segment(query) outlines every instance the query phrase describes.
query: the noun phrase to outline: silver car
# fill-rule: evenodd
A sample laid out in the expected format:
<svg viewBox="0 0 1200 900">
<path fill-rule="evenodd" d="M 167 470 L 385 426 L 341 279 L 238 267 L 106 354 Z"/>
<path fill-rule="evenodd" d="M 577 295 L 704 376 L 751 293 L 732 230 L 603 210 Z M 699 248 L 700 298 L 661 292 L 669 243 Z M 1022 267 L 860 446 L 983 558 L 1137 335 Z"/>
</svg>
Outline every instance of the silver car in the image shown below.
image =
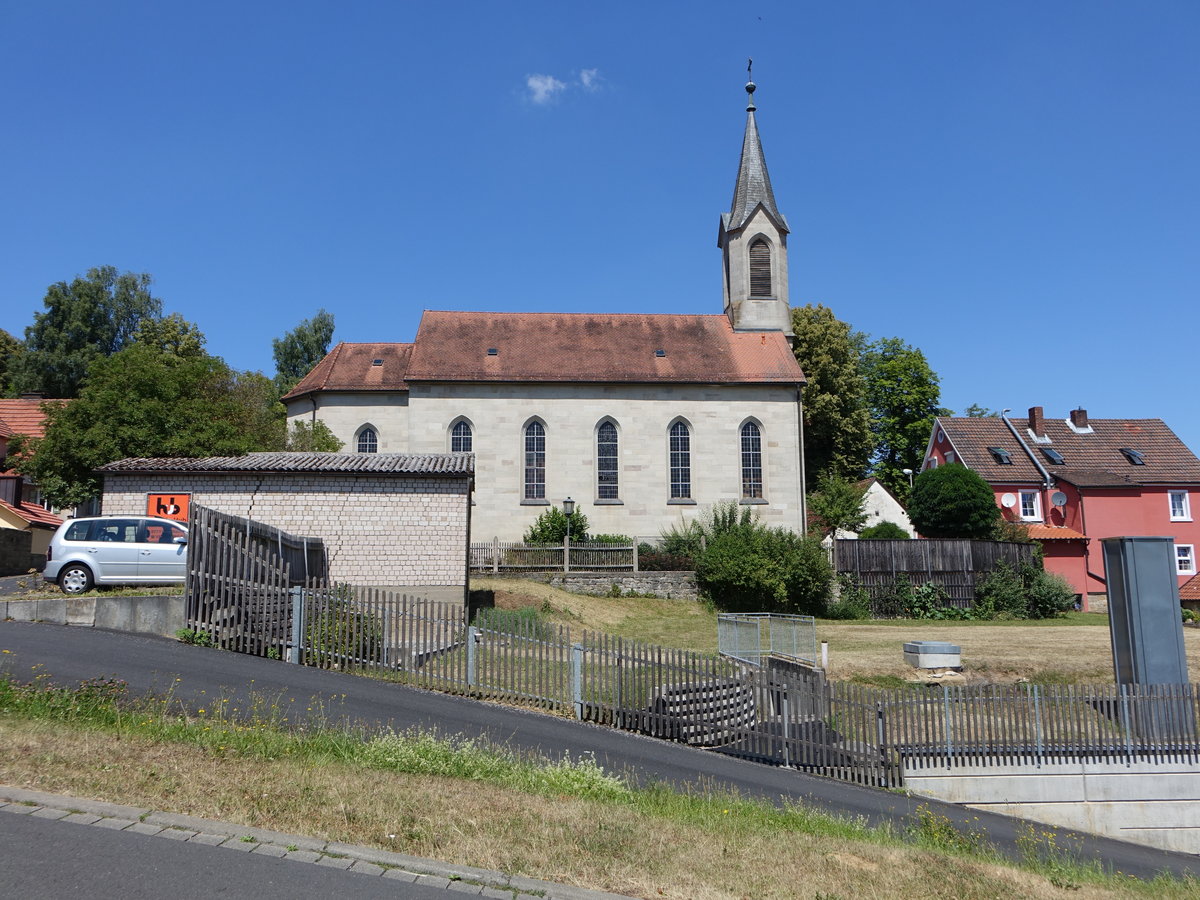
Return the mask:
<svg viewBox="0 0 1200 900">
<path fill-rule="evenodd" d="M 161 518 L 126 516 L 107 516 L 68 520 L 59 527 L 50 541 L 43 578 L 56 583 L 66 594 L 80 594 L 97 585 L 183 584 L 186 570 L 187 528 L 177 522 Z"/>
</svg>

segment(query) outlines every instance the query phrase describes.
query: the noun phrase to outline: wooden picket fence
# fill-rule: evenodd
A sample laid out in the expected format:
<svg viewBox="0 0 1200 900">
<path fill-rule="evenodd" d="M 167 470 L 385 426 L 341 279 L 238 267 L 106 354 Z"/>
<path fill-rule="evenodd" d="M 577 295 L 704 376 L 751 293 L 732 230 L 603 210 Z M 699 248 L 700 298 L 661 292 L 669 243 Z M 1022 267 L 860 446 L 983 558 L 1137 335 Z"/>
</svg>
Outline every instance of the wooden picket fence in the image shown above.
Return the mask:
<svg viewBox="0 0 1200 900">
<path fill-rule="evenodd" d="M 638 571 L 638 544 L 613 544 L 564 540 L 562 544 L 528 544 L 521 542 L 503 542 L 495 539 L 490 542 L 471 543 L 470 548 L 470 567 L 473 572 L 496 574 L 559 571 Z"/>
<path fill-rule="evenodd" d="M 872 540 L 840 539 L 834 542 L 834 563 L 837 573 L 850 575 L 866 590 L 871 602 L 873 615 L 886 617 L 900 615 L 902 611 L 891 608 L 889 601 L 898 577 L 906 578 L 914 585 L 928 582 L 940 586 L 947 596 L 947 605 L 966 608 L 973 605 L 977 581 L 1003 561 L 1015 567 L 1034 557 L 1035 545 L 1013 542 L 936 539 L 899 540 Z"/>
</svg>

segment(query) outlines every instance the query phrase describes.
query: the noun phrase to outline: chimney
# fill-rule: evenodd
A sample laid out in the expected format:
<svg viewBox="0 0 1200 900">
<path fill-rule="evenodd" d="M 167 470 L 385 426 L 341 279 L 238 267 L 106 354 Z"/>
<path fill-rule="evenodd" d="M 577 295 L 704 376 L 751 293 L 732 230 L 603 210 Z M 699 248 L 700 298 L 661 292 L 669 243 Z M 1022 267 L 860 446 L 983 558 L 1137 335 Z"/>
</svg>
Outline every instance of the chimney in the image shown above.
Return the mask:
<svg viewBox="0 0 1200 900">
<path fill-rule="evenodd" d="M 1031 407 L 1028 411 L 1028 427 L 1030 432 L 1036 437 L 1044 437 L 1044 424 L 1043 407 Z"/>
<path fill-rule="evenodd" d="M 43 392 L 39 391 L 32 391 L 19 394 L 19 399 L 26 400 L 44 400 L 45 396 Z"/>
<path fill-rule="evenodd" d="M 1080 430 L 1088 428 L 1088 420 L 1087 411 L 1081 407 L 1070 412 L 1070 421 L 1075 428 Z"/>
</svg>

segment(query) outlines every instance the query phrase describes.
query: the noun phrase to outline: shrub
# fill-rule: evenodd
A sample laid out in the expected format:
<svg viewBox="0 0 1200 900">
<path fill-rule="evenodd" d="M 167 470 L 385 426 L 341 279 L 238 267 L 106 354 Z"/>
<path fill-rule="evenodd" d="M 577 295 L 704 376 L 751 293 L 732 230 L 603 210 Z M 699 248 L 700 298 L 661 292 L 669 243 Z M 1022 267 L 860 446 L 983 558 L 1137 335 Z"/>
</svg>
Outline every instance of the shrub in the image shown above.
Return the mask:
<svg viewBox="0 0 1200 900">
<path fill-rule="evenodd" d="M 935 538 L 987 539 L 994 534 L 997 521 L 1001 516 L 991 488 L 978 474 L 958 462 L 923 471 L 914 481 L 908 513 L 914 526 L 923 536 Z"/>
<path fill-rule="evenodd" d="M 641 543 L 638 549 L 638 566 L 641 571 L 692 571 L 696 568 L 694 558 L 690 555 L 680 555 L 663 552 L 646 543 Z"/>
<path fill-rule="evenodd" d="M 806 538 L 784 529 L 769 529 L 760 525 L 745 528 L 740 525 L 715 535 L 697 561 L 697 580 L 700 588 L 721 611 L 771 612 L 824 615 L 829 598 L 832 575 L 827 557 L 817 538 Z"/>
<path fill-rule="evenodd" d="M 862 620 L 871 618 L 871 606 L 868 592 L 854 576 L 847 573 L 838 576 L 839 592 L 838 599 L 828 605 L 825 615 L 827 619 L 846 620 Z"/>
<path fill-rule="evenodd" d="M 1026 607 L 1026 618 L 1035 619 L 1054 618 L 1074 608 L 1075 593 L 1065 579 L 1056 574 L 1046 572 L 1041 568 L 1027 562 L 1022 567 L 1022 574 L 1026 587 L 1027 602 Z"/>
<path fill-rule="evenodd" d="M 378 618 L 355 608 L 351 601 L 343 596 L 336 596 L 316 606 L 306 624 L 307 663 L 322 668 L 338 668 L 380 659 L 383 641 L 382 626 Z M 343 587 L 339 586 L 338 595 L 345 595 Z"/>
<path fill-rule="evenodd" d="M 909 618 L 935 620 L 969 620 L 977 618 L 974 610 L 948 605 L 948 596 L 942 587 L 931 582 L 927 582 L 912 588 L 910 593 L 909 604 L 906 614 Z"/>
<path fill-rule="evenodd" d="M 980 618 L 991 618 L 1005 616 L 1027 619 L 1053 618 L 1073 608 L 1075 595 L 1066 581 L 1059 576 L 1047 572 L 1033 562 L 1025 561 L 1018 570 L 1002 560 L 991 573 L 982 578 L 976 588 L 976 615 Z"/>
<path fill-rule="evenodd" d="M 588 521 L 578 505 L 569 517 L 559 507 L 550 507 L 541 514 L 524 534 L 524 542 L 528 544 L 562 544 L 568 533 L 568 521 L 571 541 L 582 542 L 587 540 Z"/>
<path fill-rule="evenodd" d="M 617 534 L 600 534 L 589 536 L 588 540 L 593 543 L 612 545 L 622 545 L 629 546 L 635 543 L 634 539 L 630 536 Z"/>
<path fill-rule="evenodd" d="M 897 524 L 886 520 L 863 529 L 858 535 L 859 539 L 870 540 L 906 540 L 911 538 L 910 534 Z"/>
<path fill-rule="evenodd" d="M 1022 618 L 1026 605 L 1024 583 L 1019 573 L 1007 561 L 1000 561 L 993 570 L 985 575 L 977 582 L 975 594 L 975 607 L 979 618 L 992 618 L 1004 614 Z"/>
</svg>

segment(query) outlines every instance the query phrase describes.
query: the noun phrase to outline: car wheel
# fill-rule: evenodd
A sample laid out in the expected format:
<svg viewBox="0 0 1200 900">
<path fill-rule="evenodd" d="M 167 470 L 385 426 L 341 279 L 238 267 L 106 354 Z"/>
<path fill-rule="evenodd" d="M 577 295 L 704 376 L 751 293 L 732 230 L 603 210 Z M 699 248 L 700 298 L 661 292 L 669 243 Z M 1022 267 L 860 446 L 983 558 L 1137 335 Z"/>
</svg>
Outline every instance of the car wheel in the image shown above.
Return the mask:
<svg viewBox="0 0 1200 900">
<path fill-rule="evenodd" d="M 69 594 L 81 594 L 91 589 L 94 585 L 92 573 L 87 567 L 81 564 L 73 564 L 64 568 L 59 576 L 59 585 L 63 592 Z"/>
</svg>

